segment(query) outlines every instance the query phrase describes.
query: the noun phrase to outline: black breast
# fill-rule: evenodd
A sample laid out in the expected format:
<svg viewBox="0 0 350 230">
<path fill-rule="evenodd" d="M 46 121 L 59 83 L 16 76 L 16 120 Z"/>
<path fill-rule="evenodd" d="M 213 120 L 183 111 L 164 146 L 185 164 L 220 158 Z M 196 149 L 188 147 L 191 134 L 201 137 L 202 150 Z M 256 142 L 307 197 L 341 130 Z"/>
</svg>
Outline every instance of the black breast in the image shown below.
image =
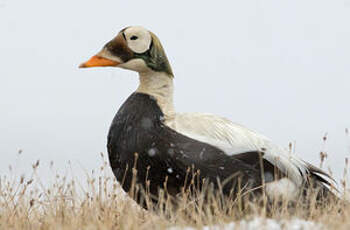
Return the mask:
<svg viewBox="0 0 350 230">
<path fill-rule="evenodd" d="M 217 182 L 227 179 L 222 191 L 227 194 L 233 189 L 235 189 L 238 178 L 249 188 L 261 185 L 261 178 L 259 170 L 240 159 L 227 155 L 217 148 L 208 144 L 187 137 L 171 129 L 163 124 L 163 114 L 155 100 L 150 96 L 145 94 L 133 93 L 122 106 L 116 115 L 111 125 L 108 137 L 108 149 L 110 162 L 113 172 L 125 191 L 129 193 L 132 183 L 132 168 L 136 168 L 136 183 L 145 188 L 147 179 L 149 182 L 149 190 L 153 196 L 157 196 L 159 189 L 163 189 L 167 180 L 166 189 L 172 196 L 181 191 L 182 187 L 186 186 L 185 180 L 190 181 L 191 176 L 187 174 L 190 167 L 190 174 L 194 172 L 199 172 L 198 178 L 200 182 L 204 179 L 212 184 L 217 188 Z M 135 153 L 137 153 L 137 161 L 135 161 Z"/>
</svg>

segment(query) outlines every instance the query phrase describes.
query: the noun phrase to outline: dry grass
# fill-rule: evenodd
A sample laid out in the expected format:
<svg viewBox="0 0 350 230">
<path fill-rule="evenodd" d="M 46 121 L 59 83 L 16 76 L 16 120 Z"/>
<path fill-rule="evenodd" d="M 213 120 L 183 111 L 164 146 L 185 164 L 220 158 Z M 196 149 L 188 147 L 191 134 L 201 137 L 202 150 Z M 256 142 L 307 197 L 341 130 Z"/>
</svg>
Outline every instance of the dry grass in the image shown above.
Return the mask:
<svg viewBox="0 0 350 230">
<path fill-rule="evenodd" d="M 271 205 L 267 209 L 264 201 L 246 202 L 242 204 L 241 200 L 230 200 L 218 194 L 210 193 L 205 200 L 200 194 L 195 202 L 188 194 L 180 198 L 177 204 L 177 210 L 167 198 L 163 200 L 152 210 L 146 211 L 138 206 L 122 192 L 120 187 L 112 175 L 107 162 L 101 153 L 103 161 L 102 166 L 94 173 L 86 175 L 84 179 L 57 175 L 50 185 L 45 185 L 40 182 L 40 176 L 37 171 L 40 166 L 39 161 L 33 165 L 33 173 L 27 178 L 23 177 L 0 176 L 0 229 L 162 229 L 173 226 L 191 226 L 198 228 L 207 225 L 221 224 L 244 219 L 251 219 L 255 217 L 281 219 L 287 219 L 299 218 L 320 223 L 329 229 L 350 229 L 350 205 L 345 205 L 341 202 L 331 202 L 319 208 L 313 201 L 307 209 L 305 202 L 298 202 L 292 209 L 287 201 L 277 205 Z M 346 187 L 345 178 L 342 183 Z M 344 175 L 347 176 L 346 169 Z"/>
</svg>

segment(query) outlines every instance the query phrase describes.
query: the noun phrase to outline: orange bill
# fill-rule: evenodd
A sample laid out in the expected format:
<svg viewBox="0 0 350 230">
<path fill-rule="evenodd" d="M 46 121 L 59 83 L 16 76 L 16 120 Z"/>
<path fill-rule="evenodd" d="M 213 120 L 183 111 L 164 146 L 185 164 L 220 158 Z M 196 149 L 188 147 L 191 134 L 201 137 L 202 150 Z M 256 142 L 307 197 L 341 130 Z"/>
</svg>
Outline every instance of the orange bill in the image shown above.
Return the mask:
<svg viewBox="0 0 350 230">
<path fill-rule="evenodd" d="M 119 65 L 121 63 L 112 60 L 95 55 L 86 62 L 82 63 L 79 67 L 80 68 L 97 67 L 100 67 L 115 66 Z"/>
</svg>

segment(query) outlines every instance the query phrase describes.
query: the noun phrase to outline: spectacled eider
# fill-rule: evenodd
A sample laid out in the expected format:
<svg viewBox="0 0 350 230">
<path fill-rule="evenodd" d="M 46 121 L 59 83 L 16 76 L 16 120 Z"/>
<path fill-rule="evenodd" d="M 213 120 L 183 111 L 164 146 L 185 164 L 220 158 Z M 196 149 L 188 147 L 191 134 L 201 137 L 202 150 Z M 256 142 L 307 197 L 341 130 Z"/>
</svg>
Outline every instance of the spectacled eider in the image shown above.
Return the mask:
<svg viewBox="0 0 350 230">
<path fill-rule="evenodd" d="M 81 68 L 107 66 L 120 67 L 138 72 L 140 83 L 138 88 L 124 103 L 117 113 L 111 125 L 108 136 L 108 149 L 110 164 L 114 174 L 126 192 L 130 190 L 132 183 L 132 167 L 137 170 L 136 182 L 144 187 L 149 186 L 148 191 L 156 198 L 160 189 L 166 189 L 172 195 L 179 193 L 184 185 L 189 169 L 193 172 L 199 172 L 200 181 L 204 179 L 218 187 L 218 181 L 227 181 L 223 189 L 224 194 L 229 194 L 231 190 L 236 191 L 238 178 L 242 183 L 242 187 L 248 188 L 261 187 L 264 181 L 266 194 L 271 198 L 283 196 L 289 199 L 296 199 L 312 181 L 320 190 L 322 194 L 330 194 L 329 187 L 332 183 L 332 178 L 324 172 L 294 155 L 290 155 L 289 151 L 274 144 L 267 138 L 251 130 L 220 117 L 208 114 L 192 113 L 176 113 L 173 103 L 173 72 L 159 39 L 151 32 L 139 26 L 132 26 L 121 30 L 115 38 L 106 44 L 100 52 L 85 63 L 81 64 Z"/>
</svg>

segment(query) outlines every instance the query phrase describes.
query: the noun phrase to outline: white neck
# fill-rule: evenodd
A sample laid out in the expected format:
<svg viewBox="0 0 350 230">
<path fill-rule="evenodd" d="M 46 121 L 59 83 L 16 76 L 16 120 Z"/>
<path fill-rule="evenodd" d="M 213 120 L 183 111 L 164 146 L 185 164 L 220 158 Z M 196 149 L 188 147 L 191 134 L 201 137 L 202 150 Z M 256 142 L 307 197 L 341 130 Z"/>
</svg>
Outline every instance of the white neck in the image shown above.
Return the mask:
<svg viewBox="0 0 350 230">
<path fill-rule="evenodd" d="M 140 72 L 139 75 L 140 84 L 136 91 L 136 92 L 140 93 L 144 93 L 153 96 L 156 100 L 166 119 L 172 118 L 175 114 L 175 111 L 173 103 L 173 93 L 174 87 L 172 77 L 166 73 L 162 72 L 156 72 L 151 70 L 146 72 Z"/>
</svg>

